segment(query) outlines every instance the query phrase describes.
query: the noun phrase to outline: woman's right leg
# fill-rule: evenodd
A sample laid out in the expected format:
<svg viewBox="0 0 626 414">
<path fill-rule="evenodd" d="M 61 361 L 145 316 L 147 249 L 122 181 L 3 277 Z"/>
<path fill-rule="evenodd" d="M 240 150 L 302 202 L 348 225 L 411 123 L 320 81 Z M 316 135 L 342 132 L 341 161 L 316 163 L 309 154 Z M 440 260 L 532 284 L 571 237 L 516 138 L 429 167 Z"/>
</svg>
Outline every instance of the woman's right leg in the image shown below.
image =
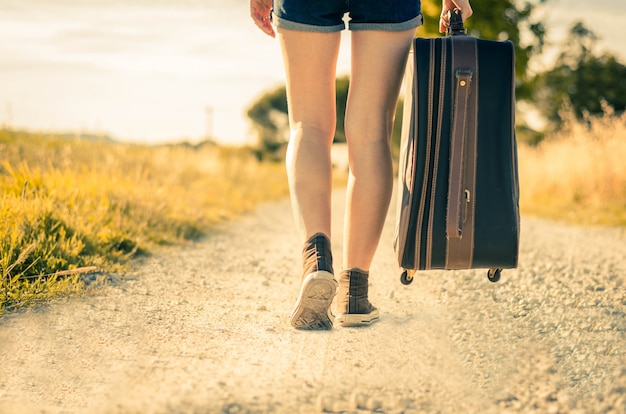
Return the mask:
<svg viewBox="0 0 626 414">
<path fill-rule="evenodd" d="M 350 172 L 348 185 L 344 237 L 344 268 L 355 268 L 368 271 L 374 256 L 384 224 L 392 192 L 393 176 L 390 142 L 396 106 L 409 50 L 414 33 L 414 29 L 397 32 L 391 31 L 353 31 L 352 36 L 352 69 L 345 121 L 345 129 L 348 145 Z"/>
<path fill-rule="evenodd" d="M 343 326 L 357 326 L 366 325 L 378 319 L 379 312 L 368 300 L 369 271 L 383 228 L 392 192 L 393 178 L 390 138 L 399 91 L 414 29 L 403 31 L 356 31 L 352 33 L 352 74 L 346 112 L 345 128 L 349 151 L 350 173 L 347 190 L 346 213 L 344 227 L 344 249 L 343 270 L 339 276 L 339 291 L 336 302 L 337 322 Z"/>
</svg>

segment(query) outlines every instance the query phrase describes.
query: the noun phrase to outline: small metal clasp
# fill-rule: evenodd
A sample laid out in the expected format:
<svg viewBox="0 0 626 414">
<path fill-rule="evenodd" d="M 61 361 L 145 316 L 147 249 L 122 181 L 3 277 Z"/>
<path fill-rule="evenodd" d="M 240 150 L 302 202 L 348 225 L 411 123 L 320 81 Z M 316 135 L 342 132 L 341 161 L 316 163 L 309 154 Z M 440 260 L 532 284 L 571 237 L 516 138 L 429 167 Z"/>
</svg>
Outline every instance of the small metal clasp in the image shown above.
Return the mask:
<svg viewBox="0 0 626 414">
<path fill-rule="evenodd" d="M 473 71 L 472 70 L 464 69 L 458 69 L 455 74 L 456 77 L 459 81 L 459 86 L 464 87 L 470 83 L 472 79 L 473 75 Z"/>
</svg>

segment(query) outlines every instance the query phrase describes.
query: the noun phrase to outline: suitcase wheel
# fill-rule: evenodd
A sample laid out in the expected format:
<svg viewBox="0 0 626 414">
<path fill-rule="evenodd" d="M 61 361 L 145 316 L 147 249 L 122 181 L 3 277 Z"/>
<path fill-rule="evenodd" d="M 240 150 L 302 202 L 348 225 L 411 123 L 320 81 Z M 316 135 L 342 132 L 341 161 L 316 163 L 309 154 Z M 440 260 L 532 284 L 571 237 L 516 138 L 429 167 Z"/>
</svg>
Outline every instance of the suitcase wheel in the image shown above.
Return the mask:
<svg viewBox="0 0 626 414">
<path fill-rule="evenodd" d="M 413 279 L 413 274 L 408 272 L 406 269 L 401 275 L 401 276 L 400 280 L 403 285 L 408 285 L 412 283 Z"/>
<path fill-rule="evenodd" d="M 501 273 L 502 269 L 498 269 L 492 268 L 490 269 L 489 270 L 487 276 L 489 280 L 489 281 L 494 283 L 499 281 L 501 276 Z"/>
</svg>

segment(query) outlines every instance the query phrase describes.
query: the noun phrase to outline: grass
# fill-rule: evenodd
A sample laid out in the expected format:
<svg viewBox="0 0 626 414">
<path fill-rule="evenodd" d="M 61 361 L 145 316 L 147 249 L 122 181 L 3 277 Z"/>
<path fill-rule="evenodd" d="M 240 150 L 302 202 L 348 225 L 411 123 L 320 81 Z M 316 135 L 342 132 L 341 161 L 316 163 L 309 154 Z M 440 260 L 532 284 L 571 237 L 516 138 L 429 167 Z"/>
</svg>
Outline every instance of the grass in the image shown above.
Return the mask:
<svg viewBox="0 0 626 414">
<path fill-rule="evenodd" d="M 81 273 L 92 271 L 113 272 L 122 271 L 137 258 L 160 247 L 190 242 L 203 236 L 218 223 L 248 211 L 259 202 L 284 197 L 288 189 L 283 164 L 273 162 L 259 162 L 248 149 L 206 145 L 198 147 L 184 146 L 146 146 L 78 139 L 61 136 L 5 130 L 0 130 L 0 314 L 13 311 L 54 297 L 86 292 Z"/>
<path fill-rule="evenodd" d="M 544 140 L 537 146 L 519 145 L 519 161 L 521 196 L 520 205 L 523 213 L 541 216 L 577 224 L 592 225 L 625 226 L 626 220 L 626 113 L 618 117 L 609 108 L 605 108 L 603 116 L 587 117 L 584 121 L 576 120 L 573 115 L 568 116 L 561 130 Z"/>
<path fill-rule="evenodd" d="M 289 190 L 282 162 L 260 162 L 249 149 L 220 147 L 215 145 L 189 146 L 144 146 L 0 129 L 0 315 L 56 297 L 88 292 L 82 274 L 89 272 L 122 272 L 137 259 L 160 248 L 194 241 L 207 234 L 215 225 L 252 209 L 257 203 L 287 196 Z M 519 144 L 519 164 L 522 212 L 587 225 L 626 225 L 626 114 L 617 116 L 607 108 L 605 115 L 579 121 L 570 115 L 561 131 L 547 138 L 536 146 Z M 345 174 L 336 174 L 335 185 L 345 184 Z"/>
</svg>

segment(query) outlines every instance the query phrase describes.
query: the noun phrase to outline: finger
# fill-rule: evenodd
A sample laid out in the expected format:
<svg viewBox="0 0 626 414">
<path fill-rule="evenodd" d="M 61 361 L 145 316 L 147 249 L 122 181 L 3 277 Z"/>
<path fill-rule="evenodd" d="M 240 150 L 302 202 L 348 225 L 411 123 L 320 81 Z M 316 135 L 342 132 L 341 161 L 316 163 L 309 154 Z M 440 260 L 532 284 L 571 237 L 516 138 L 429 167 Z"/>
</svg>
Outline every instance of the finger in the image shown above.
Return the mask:
<svg viewBox="0 0 626 414">
<path fill-rule="evenodd" d="M 263 22 L 263 26 L 262 30 L 267 34 L 272 37 L 275 37 L 275 34 L 273 26 L 269 17 Z"/>
<path fill-rule="evenodd" d="M 275 37 L 275 33 L 272 25 L 270 15 L 265 16 L 261 16 L 256 14 L 251 16 L 256 26 L 262 30 L 265 33 L 272 37 Z"/>
<path fill-rule="evenodd" d="M 463 22 L 473 14 L 473 11 L 469 2 L 465 1 L 454 1 L 454 8 L 457 8 L 461 11 L 461 15 Z"/>
<path fill-rule="evenodd" d="M 470 17 L 473 13 L 473 11 L 470 5 L 468 3 L 467 7 L 465 7 L 461 10 L 462 16 L 463 21 L 464 21 Z"/>
<path fill-rule="evenodd" d="M 447 13 L 440 15 L 439 28 L 440 33 L 442 33 L 446 31 L 449 26 L 449 18 L 447 14 Z"/>
</svg>

